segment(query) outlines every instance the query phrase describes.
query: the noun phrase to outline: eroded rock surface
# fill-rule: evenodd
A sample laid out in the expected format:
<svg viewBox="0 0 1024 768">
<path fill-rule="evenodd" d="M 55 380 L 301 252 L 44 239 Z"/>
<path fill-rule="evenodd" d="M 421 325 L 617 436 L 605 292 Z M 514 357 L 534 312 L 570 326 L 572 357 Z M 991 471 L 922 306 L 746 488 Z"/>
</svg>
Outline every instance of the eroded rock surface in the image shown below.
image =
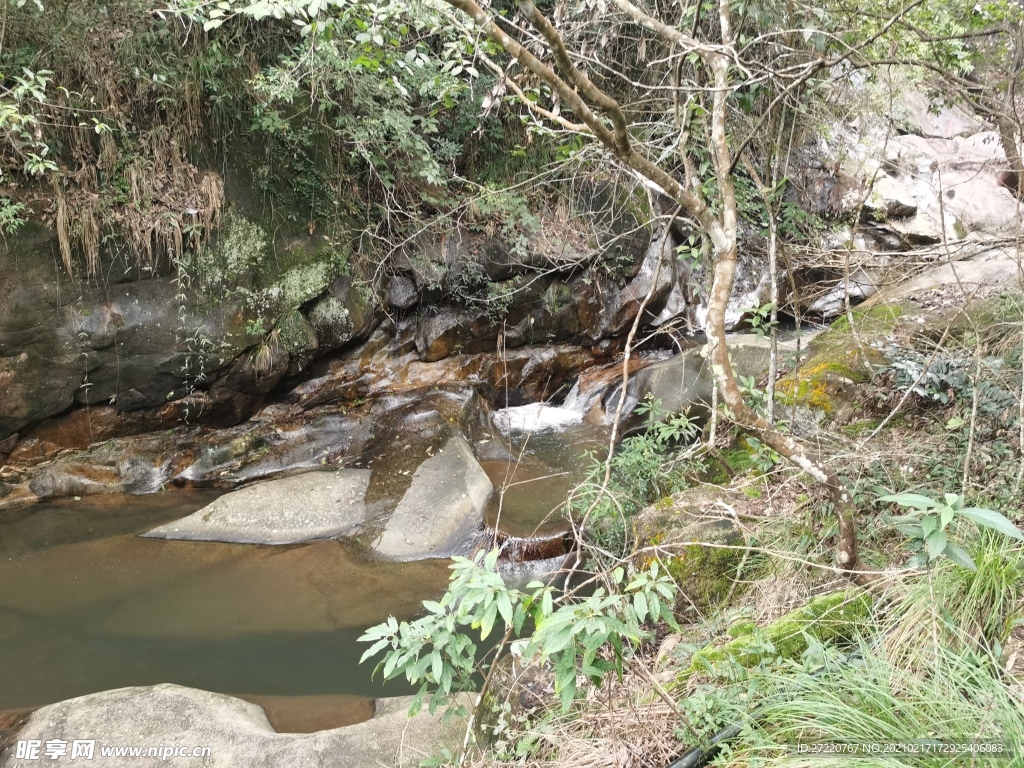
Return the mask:
<svg viewBox="0 0 1024 768">
<path fill-rule="evenodd" d="M 336 471 L 312 472 L 263 482 L 226 494 L 190 516 L 156 528 L 143 535 L 154 538 L 215 541 L 274 545 L 291 544 L 315 539 L 355 534 L 366 518 L 364 498 L 371 472 L 364 469 L 344 469 Z"/>
<path fill-rule="evenodd" d="M 26 739 L 67 741 L 67 754 L 45 763 L 53 765 L 75 765 L 84 758 L 71 759 L 72 742 L 82 739 L 96 740 L 94 756 L 87 764 L 101 768 L 152 768 L 169 765 L 210 768 L 280 768 L 287 765 L 308 768 L 367 768 L 371 766 L 411 767 L 445 747 L 453 749 L 458 745 L 465 722 L 455 717 L 447 722 L 423 712 L 410 720 L 407 715 L 409 698 L 380 699 L 373 719 L 355 725 L 307 734 L 276 733 L 260 706 L 230 696 L 166 684 L 150 687 L 130 687 L 93 694 L 47 706 L 33 713 L 17 738 Z M 209 756 L 145 756 L 145 749 L 158 746 L 209 747 Z M 102 756 L 103 747 L 142 746 L 144 756 Z M 25 764 L 11 755 L 2 764 L 4 768 Z"/>
</svg>

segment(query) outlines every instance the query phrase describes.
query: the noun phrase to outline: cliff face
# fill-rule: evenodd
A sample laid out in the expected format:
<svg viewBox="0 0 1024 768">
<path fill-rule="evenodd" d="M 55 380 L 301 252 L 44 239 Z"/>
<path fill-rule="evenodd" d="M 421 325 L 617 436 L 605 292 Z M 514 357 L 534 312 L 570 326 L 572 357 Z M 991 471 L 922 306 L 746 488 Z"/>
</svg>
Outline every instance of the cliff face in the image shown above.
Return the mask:
<svg viewBox="0 0 1024 768">
<path fill-rule="evenodd" d="M 538 203 L 529 227 L 499 226 L 486 214 L 406 239 L 383 256 L 369 254 L 356 231 L 323 233 L 296 210 L 259 195 L 251 163 L 242 153 L 236 167 L 225 165 L 215 187 L 224 190 L 221 227 L 203 248 L 171 265 L 140 263 L 121 240 L 108 239 L 98 253 L 99 267 L 92 276 L 67 274 L 58 236 L 40 225 L 28 225 L 0 248 L 0 457 L 31 462 L 104 439 L 191 424 L 225 427 L 242 424 L 272 399 L 312 407 L 441 383 L 469 383 L 513 403 L 549 397 L 587 366 L 607 359 L 621 346 L 643 304 L 642 332 L 665 331 L 662 338 L 701 330 L 706 264 L 676 255 L 689 233 L 667 215 L 651 224 L 649 211 L 612 184 L 583 186 L 571 197 L 571 213 Z M 855 124 L 835 126 L 798 153 L 787 201 L 820 223 L 822 248 L 788 251 L 779 274 L 769 275 L 757 222 L 747 222 L 729 322 L 739 327 L 749 308 L 763 305 L 777 281 L 782 306 L 827 320 L 933 261 L 997 256 L 1019 229 L 1020 207 L 1003 181 L 1006 159 L 994 130 L 952 108 L 934 115 L 911 91 L 904 115 L 866 117 Z M 460 360 L 431 372 L 414 365 Z"/>
</svg>

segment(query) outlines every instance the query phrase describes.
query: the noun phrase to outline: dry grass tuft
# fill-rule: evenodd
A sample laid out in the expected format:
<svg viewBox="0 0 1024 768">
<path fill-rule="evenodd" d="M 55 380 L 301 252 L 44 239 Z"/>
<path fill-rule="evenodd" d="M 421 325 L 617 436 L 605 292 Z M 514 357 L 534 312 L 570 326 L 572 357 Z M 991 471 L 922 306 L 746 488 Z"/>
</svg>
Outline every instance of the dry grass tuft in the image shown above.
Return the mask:
<svg viewBox="0 0 1024 768">
<path fill-rule="evenodd" d="M 534 757 L 525 760 L 503 761 L 490 756 L 477 759 L 473 764 L 474 768 L 501 768 L 505 766 L 544 768 L 662 768 L 688 749 L 689 745 L 676 739 L 676 731 L 683 726 L 679 715 L 653 693 L 649 682 L 643 676 L 627 675 L 604 691 L 593 692 L 586 700 L 577 702 L 572 712 L 537 726 L 527 726 L 518 733 L 519 738 L 536 737 L 541 746 Z"/>
</svg>

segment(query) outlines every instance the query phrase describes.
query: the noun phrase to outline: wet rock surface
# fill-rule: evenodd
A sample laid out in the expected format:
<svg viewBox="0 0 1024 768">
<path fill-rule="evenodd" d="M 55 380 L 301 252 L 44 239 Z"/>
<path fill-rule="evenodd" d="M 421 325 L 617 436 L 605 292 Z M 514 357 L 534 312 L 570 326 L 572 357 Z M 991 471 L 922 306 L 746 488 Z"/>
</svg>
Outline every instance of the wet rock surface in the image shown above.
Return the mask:
<svg viewBox="0 0 1024 768">
<path fill-rule="evenodd" d="M 276 733 L 261 706 L 232 697 L 179 686 L 163 684 L 150 687 L 123 688 L 90 695 L 45 707 L 33 713 L 19 734 L 19 739 L 62 740 L 69 744 L 68 754 L 50 762 L 56 764 L 71 763 L 70 743 L 85 736 L 96 741 L 96 752 L 90 764 L 106 768 L 164 766 L 170 758 L 163 756 L 138 756 L 104 757 L 99 754 L 100 746 L 175 745 L 210 748 L 207 756 L 173 757 L 176 765 L 233 768 L 276 768 L 287 765 L 333 768 L 362 768 L 373 765 L 414 766 L 443 747 L 456 748 L 465 724 L 456 717 L 445 722 L 424 712 L 411 720 L 407 717 L 409 698 L 379 699 L 375 715 L 364 723 L 308 734 Z M 2 765 L 11 767 L 20 763 L 9 757 Z"/>
<path fill-rule="evenodd" d="M 391 559 L 408 560 L 436 557 L 448 557 L 463 550 L 472 533 L 481 527 L 486 504 L 493 490 L 491 481 L 475 458 L 472 448 L 462 436 L 453 436 L 438 453 L 422 463 L 412 476 L 411 484 L 389 518 L 380 537 L 372 547 L 377 554 Z"/>
<path fill-rule="evenodd" d="M 366 513 L 364 498 L 371 474 L 369 470 L 344 469 L 336 471 L 312 472 L 263 482 L 226 494 L 190 516 L 158 527 L 143 535 L 156 538 L 278 545 L 290 544 L 322 538 L 354 535 L 365 521 Z"/>
</svg>

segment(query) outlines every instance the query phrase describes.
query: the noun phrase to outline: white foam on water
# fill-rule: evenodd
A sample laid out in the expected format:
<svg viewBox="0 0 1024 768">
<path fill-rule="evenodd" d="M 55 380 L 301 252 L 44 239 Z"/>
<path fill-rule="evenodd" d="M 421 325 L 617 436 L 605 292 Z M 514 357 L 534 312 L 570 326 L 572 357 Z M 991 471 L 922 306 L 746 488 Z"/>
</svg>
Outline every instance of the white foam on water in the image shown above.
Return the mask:
<svg viewBox="0 0 1024 768">
<path fill-rule="evenodd" d="M 585 412 L 537 403 L 520 406 L 510 407 L 495 411 L 493 415 L 494 424 L 506 435 L 513 432 L 526 433 L 544 431 L 560 430 L 571 424 L 581 423 Z"/>
</svg>

